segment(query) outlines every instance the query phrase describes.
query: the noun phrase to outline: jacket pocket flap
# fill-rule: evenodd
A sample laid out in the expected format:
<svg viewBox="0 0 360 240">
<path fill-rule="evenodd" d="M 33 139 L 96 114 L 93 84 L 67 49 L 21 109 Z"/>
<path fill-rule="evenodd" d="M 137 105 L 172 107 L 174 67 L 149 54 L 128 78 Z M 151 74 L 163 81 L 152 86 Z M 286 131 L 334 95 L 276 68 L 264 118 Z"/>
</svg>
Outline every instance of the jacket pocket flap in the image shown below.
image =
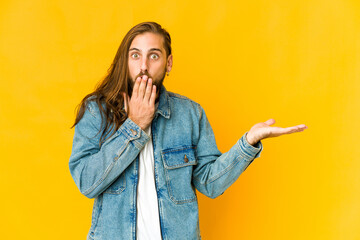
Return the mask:
<svg viewBox="0 0 360 240">
<path fill-rule="evenodd" d="M 196 165 L 197 163 L 195 155 L 195 152 L 196 146 L 183 146 L 183 147 L 167 149 L 161 151 L 161 154 L 164 162 L 165 168 L 170 169 L 172 169 L 186 166 L 191 165 Z"/>
</svg>

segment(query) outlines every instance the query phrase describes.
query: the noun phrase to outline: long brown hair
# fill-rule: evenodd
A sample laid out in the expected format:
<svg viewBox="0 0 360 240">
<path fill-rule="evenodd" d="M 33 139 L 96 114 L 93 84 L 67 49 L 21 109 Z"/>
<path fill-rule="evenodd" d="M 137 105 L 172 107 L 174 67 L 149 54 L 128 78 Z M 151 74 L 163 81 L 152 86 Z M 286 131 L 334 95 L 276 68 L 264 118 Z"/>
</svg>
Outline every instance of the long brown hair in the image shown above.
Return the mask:
<svg viewBox="0 0 360 240">
<path fill-rule="evenodd" d="M 127 112 L 123 109 L 124 103 L 122 92 L 125 92 L 127 96 L 131 97 L 132 89 L 132 84 L 128 68 L 128 55 L 129 49 L 134 38 L 138 35 L 148 32 L 159 34 L 163 37 L 164 41 L 163 41 L 166 52 L 166 58 L 172 53 L 171 48 L 171 41 L 170 34 L 156 22 L 144 22 L 136 25 L 130 29 L 123 39 L 118 49 L 114 59 L 103 80 L 100 81 L 95 88 L 94 92 L 90 93 L 84 97 L 77 107 L 77 112 L 75 122 L 71 127 L 72 128 L 80 121 L 84 114 L 90 97 L 94 98 L 100 110 L 102 120 L 99 132 L 101 131 L 101 126 L 103 126 L 104 117 L 105 115 L 106 124 L 99 141 L 99 145 L 106 140 L 103 139 L 107 130 L 116 130 L 107 138 L 111 137 L 127 118 Z M 102 105 L 102 104 L 105 104 L 105 110 Z M 128 111 L 130 111 L 129 105 L 128 107 Z"/>
</svg>

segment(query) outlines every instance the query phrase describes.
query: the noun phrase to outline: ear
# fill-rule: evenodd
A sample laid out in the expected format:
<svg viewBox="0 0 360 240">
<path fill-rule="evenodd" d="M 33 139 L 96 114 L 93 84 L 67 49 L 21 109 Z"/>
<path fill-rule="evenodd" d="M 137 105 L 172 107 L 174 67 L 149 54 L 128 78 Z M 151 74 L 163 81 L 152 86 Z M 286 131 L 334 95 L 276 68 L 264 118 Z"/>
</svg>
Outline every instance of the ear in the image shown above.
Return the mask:
<svg viewBox="0 0 360 240">
<path fill-rule="evenodd" d="M 173 62 L 173 58 L 172 54 L 170 54 L 167 59 L 167 66 L 166 71 L 169 72 L 171 71 Z"/>
</svg>

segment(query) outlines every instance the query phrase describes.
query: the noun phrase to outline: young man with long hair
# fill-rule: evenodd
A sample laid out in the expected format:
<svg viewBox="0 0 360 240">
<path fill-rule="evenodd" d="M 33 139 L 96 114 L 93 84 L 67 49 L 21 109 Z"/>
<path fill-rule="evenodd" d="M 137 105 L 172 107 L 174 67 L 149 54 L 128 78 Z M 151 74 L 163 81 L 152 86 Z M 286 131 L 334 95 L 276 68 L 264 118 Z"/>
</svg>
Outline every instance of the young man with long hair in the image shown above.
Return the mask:
<svg viewBox="0 0 360 240">
<path fill-rule="evenodd" d="M 122 41 L 107 75 L 91 94 L 86 95 L 80 103 L 74 125 L 75 129 L 72 151 L 69 162 L 70 172 L 81 193 L 89 198 L 94 198 L 91 227 L 88 233 L 88 239 L 118 240 L 116 239 L 151 240 L 201 239 L 199 226 L 197 194 L 195 189 L 211 198 L 216 198 L 235 182 L 241 174 L 262 151 L 261 139 L 302 131 L 307 128 L 304 124 L 286 128 L 269 126 L 276 122 L 272 119 L 255 125 L 239 139 L 229 151 L 222 153 L 218 150 L 213 132 L 204 110 L 198 103 L 182 95 L 167 91 L 163 84 L 164 78 L 171 71 L 173 60 L 170 34 L 156 22 L 144 22 L 135 26 L 127 33 Z"/>
</svg>

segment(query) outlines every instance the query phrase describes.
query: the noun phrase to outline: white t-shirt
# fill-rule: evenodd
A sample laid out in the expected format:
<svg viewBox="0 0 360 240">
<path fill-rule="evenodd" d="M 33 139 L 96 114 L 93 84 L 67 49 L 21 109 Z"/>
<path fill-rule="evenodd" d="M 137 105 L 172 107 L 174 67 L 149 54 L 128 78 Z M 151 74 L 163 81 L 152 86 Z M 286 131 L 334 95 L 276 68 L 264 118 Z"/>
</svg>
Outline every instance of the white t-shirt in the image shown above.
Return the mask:
<svg viewBox="0 0 360 240">
<path fill-rule="evenodd" d="M 152 137 L 146 144 L 142 150 L 139 155 L 139 173 L 138 177 L 137 198 L 137 219 L 136 240 L 161 240 L 161 233 L 159 215 L 158 205 L 158 201 L 155 184 L 154 165 L 154 157 L 153 150 Z M 145 131 L 145 132 L 151 136 L 151 124 Z"/>
</svg>

